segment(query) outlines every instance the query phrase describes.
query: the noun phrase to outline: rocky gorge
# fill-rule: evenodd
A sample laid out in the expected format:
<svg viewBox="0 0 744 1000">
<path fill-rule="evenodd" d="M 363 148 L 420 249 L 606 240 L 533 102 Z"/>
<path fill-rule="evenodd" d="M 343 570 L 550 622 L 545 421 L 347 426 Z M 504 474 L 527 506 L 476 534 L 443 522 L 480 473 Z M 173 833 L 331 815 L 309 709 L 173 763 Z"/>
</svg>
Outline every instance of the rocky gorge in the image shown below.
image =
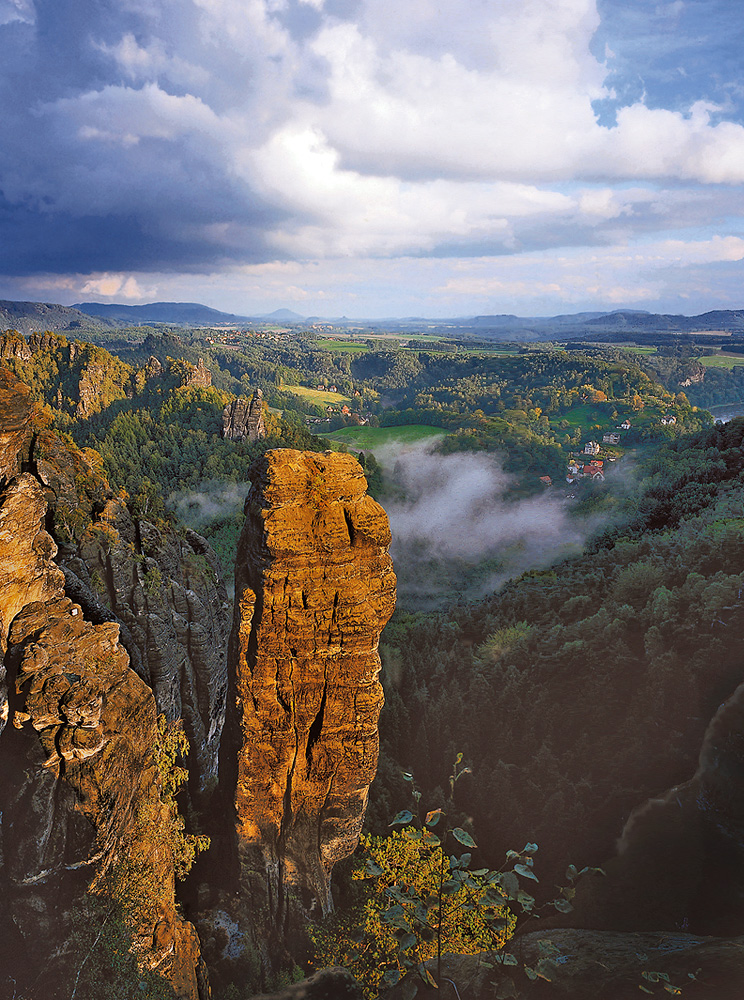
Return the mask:
<svg viewBox="0 0 744 1000">
<path fill-rule="evenodd" d="M 188 836 L 172 795 L 174 755 L 163 742 L 168 727 L 183 725 L 190 744 L 187 793 L 180 799 L 195 830 L 210 816 L 217 849 L 236 862 L 219 875 L 221 905 L 259 942 L 281 933 L 281 925 L 330 906 L 329 871 L 355 847 L 377 758 L 377 718 L 382 701 L 377 643 L 396 598 L 385 512 L 366 495 L 362 471 L 351 457 L 270 451 L 257 471 L 248 501 L 232 640 L 225 589 L 218 561 L 203 537 L 158 518 L 149 520 L 108 487 L 97 455 L 65 443 L 45 427 L 24 386 L 8 370 L 0 369 L 0 647 L 3 656 L 0 755 L 3 911 L 0 920 L 0 993 L 9 997 L 172 995 L 195 1000 L 209 997 L 208 973 L 194 925 L 180 915 L 175 882 Z"/>
</svg>

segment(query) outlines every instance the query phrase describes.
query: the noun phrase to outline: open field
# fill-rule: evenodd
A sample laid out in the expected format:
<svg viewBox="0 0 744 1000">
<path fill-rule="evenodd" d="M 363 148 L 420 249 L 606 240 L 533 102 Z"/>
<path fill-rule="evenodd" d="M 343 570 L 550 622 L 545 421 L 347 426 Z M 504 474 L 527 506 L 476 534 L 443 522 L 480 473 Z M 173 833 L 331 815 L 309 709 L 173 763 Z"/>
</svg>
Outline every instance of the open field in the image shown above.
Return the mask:
<svg viewBox="0 0 744 1000">
<path fill-rule="evenodd" d="M 432 440 L 445 434 L 444 430 L 424 425 L 401 425 L 403 426 L 373 428 L 368 426 L 344 428 L 323 436 L 330 440 L 345 444 L 353 449 L 370 450 L 392 444 L 410 444 L 428 440 Z"/>
<path fill-rule="evenodd" d="M 717 353 L 713 355 L 701 357 L 697 359 L 704 367 L 719 367 L 731 369 L 736 366 L 744 365 L 744 354 L 733 354 Z"/>
<path fill-rule="evenodd" d="M 314 389 L 303 386 L 284 386 L 283 391 L 287 392 L 315 405 L 326 406 L 339 406 L 349 402 L 349 397 L 340 393 Z"/>
<path fill-rule="evenodd" d="M 609 411 L 605 408 L 587 403 L 574 406 L 565 413 L 551 417 L 551 426 L 559 427 L 560 423 L 565 420 L 571 429 L 579 427 L 585 432 L 594 424 L 599 424 L 604 427 L 610 424 Z"/>
</svg>

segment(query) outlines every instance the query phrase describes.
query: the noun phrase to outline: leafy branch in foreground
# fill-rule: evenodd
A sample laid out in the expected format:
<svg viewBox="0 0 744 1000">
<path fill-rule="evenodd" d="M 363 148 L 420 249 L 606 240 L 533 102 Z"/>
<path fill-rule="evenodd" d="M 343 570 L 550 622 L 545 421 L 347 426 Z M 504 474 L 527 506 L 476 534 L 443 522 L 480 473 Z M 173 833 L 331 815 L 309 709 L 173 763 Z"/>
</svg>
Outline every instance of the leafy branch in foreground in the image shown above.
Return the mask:
<svg viewBox="0 0 744 1000">
<path fill-rule="evenodd" d="M 403 776 L 412 786 L 413 809 L 401 810 L 389 825 L 398 828 L 387 838 L 362 837 L 364 852 L 351 877 L 366 882 L 367 893 L 364 902 L 350 913 L 335 916 L 331 921 L 313 932 L 318 962 L 334 962 L 346 965 L 362 983 L 369 996 L 397 982 L 406 973 L 416 969 L 425 982 L 436 988 L 442 977 L 442 955 L 446 953 L 475 954 L 489 950 L 497 965 L 520 966 L 518 958 L 504 950 L 516 927 L 519 916 L 537 917 L 536 899 L 524 886 L 539 882 L 533 870 L 537 845 L 529 843 L 519 852 L 509 851 L 502 869 L 471 869 L 472 852 L 477 846 L 471 834 L 460 826 L 448 827 L 444 809 L 430 810 L 421 821 L 419 813 L 420 794 L 410 773 Z M 524 970 L 528 977 L 549 979 L 554 956 L 546 953 L 535 966 Z M 573 886 L 560 890 L 560 896 L 543 906 L 570 913 Z M 463 754 L 458 754 L 449 780 L 451 801 L 460 778 L 471 771 L 462 765 Z M 567 873 L 570 883 L 582 873 L 573 867 Z M 433 975 L 424 963 L 436 958 L 436 970 Z"/>
</svg>

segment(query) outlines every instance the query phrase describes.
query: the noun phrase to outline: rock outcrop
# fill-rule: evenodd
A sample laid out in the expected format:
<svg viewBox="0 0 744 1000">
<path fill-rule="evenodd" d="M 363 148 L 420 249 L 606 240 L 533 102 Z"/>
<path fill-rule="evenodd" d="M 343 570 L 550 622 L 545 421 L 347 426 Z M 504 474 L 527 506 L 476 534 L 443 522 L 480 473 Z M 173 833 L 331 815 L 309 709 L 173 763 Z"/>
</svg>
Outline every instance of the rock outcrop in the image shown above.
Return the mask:
<svg viewBox="0 0 744 1000">
<path fill-rule="evenodd" d="M 257 389 L 249 401 L 247 397 L 240 396 L 224 408 L 222 416 L 223 426 L 223 437 L 232 440 L 242 440 L 247 438 L 251 443 L 266 437 L 265 425 L 263 415 L 263 398 L 261 389 Z"/>
<path fill-rule="evenodd" d="M 273 450 L 254 465 L 236 567 L 235 613 L 230 655 L 234 668 L 221 765 L 221 783 L 235 804 L 238 852 L 243 872 L 252 872 L 252 887 L 262 893 L 276 922 L 286 918 L 288 886 L 307 909 L 327 912 L 331 906 L 330 873 L 334 864 L 352 851 L 357 841 L 378 756 L 378 717 L 383 698 L 379 679 L 378 638 L 395 605 L 395 579 L 388 551 L 390 535 L 385 511 L 368 495 L 362 469 L 351 455 Z"/>
<path fill-rule="evenodd" d="M 12 476 L 14 468 L 33 467 L 31 409 L 22 386 L 4 371 L 0 377 L 0 415 L 10 413 L 15 424 L 9 439 L 19 446 L 14 459 L 9 445 L 5 450 L 5 481 L 0 494 L 0 640 L 6 694 L 0 727 L 0 807 L 2 910 L 0 916 L 0 992 L 11 983 L 10 995 L 57 997 L 93 997 L 82 970 L 94 940 L 103 954 L 117 949 L 131 955 L 137 979 L 158 974 L 189 1000 L 206 997 L 206 980 L 199 970 L 199 950 L 195 930 L 177 914 L 174 895 L 173 810 L 162 798 L 156 750 L 158 743 L 155 700 L 149 687 L 131 668 L 115 622 L 92 623 L 65 593 L 65 576 L 53 560 L 58 548 L 46 528 L 49 488 L 31 471 Z M 102 934 L 108 926 L 109 935 L 120 934 L 118 946 Z"/>
<path fill-rule="evenodd" d="M 56 537 L 64 544 L 58 561 L 65 574 L 67 593 L 82 606 L 92 622 L 115 621 L 134 668 L 153 691 L 158 709 L 170 721 L 182 718 L 191 747 L 190 788 L 197 796 L 216 785 L 219 743 L 224 720 L 227 685 L 227 652 L 230 630 L 230 608 L 218 558 L 203 537 L 188 529 L 178 529 L 166 520 L 135 516 L 125 502 L 111 491 L 104 476 L 100 456 L 92 450 L 79 451 L 62 444 L 56 436 L 45 430 L 36 436 L 31 453 L 39 481 L 44 485 Z"/>
<path fill-rule="evenodd" d="M 12 331 L 0 337 L 0 359 L 21 380 L 32 388 L 36 402 L 44 400 L 53 408 L 84 419 L 96 414 L 113 402 L 132 394 L 132 368 L 101 347 L 76 341 L 51 332 L 35 333 L 26 338 Z"/>
<path fill-rule="evenodd" d="M 0 337 L 0 359 L 7 359 L 12 358 L 22 360 L 29 360 L 32 356 L 32 352 L 25 339 L 21 334 L 16 331 L 8 331 Z"/>
<path fill-rule="evenodd" d="M 197 366 L 193 368 L 184 382 L 184 386 L 202 388 L 206 388 L 212 386 L 212 376 L 210 371 L 206 368 L 203 358 L 199 358 Z"/>
<path fill-rule="evenodd" d="M 112 496 L 83 533 L 74 549 L 61 560 L 72 588 L 84 605 L 118 621 L 123 627 L 124 639 L 137 670 L 153 691 L 158 708 L 171 721 L 182 718 L 191 747 L 190 777 L 192 792 L 204 794 L 216 785 L 219 745 L 224 722 L 227 687 L 227 653 L 230 628 L 229 605 L 218 559 L 204 538 L 188 528 L 180 531 L 165 523 L 157 524 L 133 517 L 124 502 Z"/>
</svg>

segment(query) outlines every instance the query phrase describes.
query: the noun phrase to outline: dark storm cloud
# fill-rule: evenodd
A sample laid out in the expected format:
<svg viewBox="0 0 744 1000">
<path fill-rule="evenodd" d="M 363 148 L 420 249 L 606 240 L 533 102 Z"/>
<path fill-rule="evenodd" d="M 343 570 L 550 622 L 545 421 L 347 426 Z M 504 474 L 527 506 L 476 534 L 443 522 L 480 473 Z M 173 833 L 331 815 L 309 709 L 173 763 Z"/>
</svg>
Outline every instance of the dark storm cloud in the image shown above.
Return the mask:
<svg viewBox="0 0 744 1000">
<path fill-rule="evenodd" d="M 402 273 L 401 258 L 452 260 L 451 281 L 436 272 L 435 288 L 470 288 L 469 260 L 488 257 L 500 267 L 528 252 L 623 245 L 655 235 L 661 241 L 686 228 L 683 239 L 707 243 L 739 232 L 744 178 L 744 130 L 738 124 L 737 26 L 725 0 L 672 0 L 647 7 L 638 0 L 524 0 L 511 4 L 478 0 L 405 0 L 392 17 L 386 0 L 0 0 L 0 270 L 10 276 L 51 275 L 48 288 L 103 287 L 93 272 L 149 272 L 172 277 L 201 270 L 216 296 L 221 278 L 237 298 L 247 273 L 235 265 L 267 267 L 289 302 L 330 300 L 315 274 L 276 270 L 283 262 L 390 260 L 390 275 Z M 592 280 L 592 295 L 639 294 L 646 302 L 654 291 L 636 274 L 619 288 Z M 535 278 L 563 301 L 574 294 L 554 271 Z M 527 289 L 526 283 L 495 272 L 481 287 Z M 360 265 L 347 294 L 364 298 L 369 265 Z M 603 127 L 593 111 L 604 101 L 615 126 Z M 328 266 L 323 284 L 335 289 L 338 269 Z M 254 273 L 255 289 L 269 272 Z M 717 109 L 726 97 L 732 113 Z M 71 278 L 55 285 L 54 274 Z"/>
</svg>

